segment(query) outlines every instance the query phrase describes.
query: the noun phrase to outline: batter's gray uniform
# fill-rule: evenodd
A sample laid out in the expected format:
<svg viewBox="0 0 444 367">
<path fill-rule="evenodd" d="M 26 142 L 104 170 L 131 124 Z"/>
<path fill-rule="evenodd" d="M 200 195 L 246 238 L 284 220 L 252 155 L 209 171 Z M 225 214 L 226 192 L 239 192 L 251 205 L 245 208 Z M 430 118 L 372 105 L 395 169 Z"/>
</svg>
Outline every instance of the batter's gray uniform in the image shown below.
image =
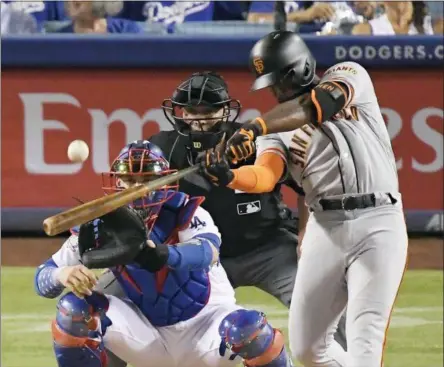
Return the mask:
<svg viewBox="0 0 444 367">
<path fill-rule="evenodd" d="M 288 149 L 290 158 L 289 169 L 293 177 L 303 188 L 306 194 L 306 204 L 310 209 L 290 310 L 289 329 L 290 345 L 293 355 L 307 366 L 343 367 L 381 367 L 383 347 L 390 316 L 406 265 L 408 240 L 398 182 L 397 170 L 389 136 L 380 110 L 371 79 L 366 70 L 357 63 L 343 62 L 328 69 L 321 81 L 335 81 L 347 86 L 348 101 L 344 110 L 318 128 L 308 125 L 294 131 L 269 135 L 258 141 L 258 154 L 278 141 L 283 149 Z M 344 351 L 333 339 L 333 333 L 340 316 L 347 306 L 347 322 L 346 329 L 348 352 Z M 363 209 L 347 210 L 352 202 L 365 200 L 373 202 L 374 206 Z M 326 205 L 342 204 L 342 209 L 326 210 Z"/>
</svg>

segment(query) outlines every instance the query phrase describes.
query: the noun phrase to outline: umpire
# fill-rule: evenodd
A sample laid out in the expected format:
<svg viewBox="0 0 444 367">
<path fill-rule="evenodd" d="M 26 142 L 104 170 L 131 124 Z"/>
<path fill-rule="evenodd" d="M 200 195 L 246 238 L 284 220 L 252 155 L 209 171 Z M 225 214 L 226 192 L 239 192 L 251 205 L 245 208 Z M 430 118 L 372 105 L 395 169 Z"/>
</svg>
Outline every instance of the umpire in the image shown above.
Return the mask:
<svg viewBox="0 0 444 367">
<path fill-rule="evenodd" d="M 297 266 L 297 220 L 282 201 L 279 184 L 271 192 L 258 194 L 247 194 L 222 186 L 214 186 L 198 174 L 181 179 L 179 190 L 193 196 L 202 196 L 206 198 L 202 205 L 212 216 L 222 235 L 223 246 L 221 246 L 220 259 L 234 288 L 241 286 L 255 286 L 272 295 L 289 308 Z M 161 148 L 170 163 L 172 169 L 183 169 L 195 163 L 199 154 L 216 146 L 224 135 L 227 140 L 241 124 L 235 123 L 241 108 L 239 101 L 230 98 L 225 81 L 218 75 L 212 72 L 203 72 L 194 74 L 178 86 L 171 99 L 164 100 L 162 106 L 167 118 L 174 127 L 173 131 L 162 131 L 148 139 Z M 254 164 L 254 159 L 243 164 Z"/>
<path fill-rule="evenodd" d="M 192 174 L 181 180 L 179 190 L 191 196 L 202 196 L 206 198 L 202 205 L 212 216 L 222 236 L 220 255 L 221 262 L 233 287 L 254 286 L 277 298 L 280 302 L 289 308 L 297 269 L 297 246 L 298 220 L 283 202 L 280 190 L 282 183 L 288 186 L 301 195 L 305 194 L 292 179 L 281 180 L 270 192 L 253 194 L 231 189 L 222 185 L 216 186 L 199 174 Z M 171 98 L 163 101 L 162 106 L 165 115 L 175 130 L 160 132 L 147 139 L 161 148 L 170 163 L 170 168 L 180 170 L 196 163 L 198 156 L 207 150 L 214 148 L 224 137 L 227 141 L 241 124 L 235 122 L 240 112 L 241 104 L 230 97 L 227 85 L 221 76 L 213 72 L 200 72 L 194 74 L 178 86 Z M 115 287 L 106 285 L 107 278 L 103 277 L 101 284 L 107 294 L 118 293 Z M 345 347 L 345 334 L 343 322 L 335 337 Z M 253 165 L 255 160 L 254 156 L 251 160 L 243 161 L 241 165 Z M 232 169 L 240 168 L 234 165 Z"/>
</svg>

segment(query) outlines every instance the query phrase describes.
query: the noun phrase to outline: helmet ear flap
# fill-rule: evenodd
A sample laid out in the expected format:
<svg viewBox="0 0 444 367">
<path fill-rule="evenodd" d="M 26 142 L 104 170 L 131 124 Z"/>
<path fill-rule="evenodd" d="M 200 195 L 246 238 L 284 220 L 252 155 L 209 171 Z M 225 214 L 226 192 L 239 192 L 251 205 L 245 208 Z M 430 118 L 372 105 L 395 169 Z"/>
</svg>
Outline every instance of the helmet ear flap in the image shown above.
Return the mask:
<svg viewBox="0 0 444 367">
<path fill-rule="evenodd" d="M 307 58 L 303 64 L 296 64 L 291 67 L 286 76 L 291 82 L 295 86 L 301 87 L 305 87 L 309 85 L 313 82 L 315 75 L 315 60 L 311 58 Z"/>
</svg>

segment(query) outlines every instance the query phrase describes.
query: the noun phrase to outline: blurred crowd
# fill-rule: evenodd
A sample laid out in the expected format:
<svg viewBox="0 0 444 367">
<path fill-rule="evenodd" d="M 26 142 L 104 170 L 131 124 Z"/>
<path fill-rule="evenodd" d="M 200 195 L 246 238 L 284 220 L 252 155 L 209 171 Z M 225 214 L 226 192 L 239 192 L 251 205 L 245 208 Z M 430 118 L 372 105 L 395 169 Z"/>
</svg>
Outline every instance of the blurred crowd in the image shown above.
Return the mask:
<svg viewBox="0 0 444 367">
<path fill-rule="evenodd" d="M 205 23 L 210 26 L 216 24 L 238 24 L 241 30 L 242 25 L 261 24 L 273 24 L 279 27 L 289 24 L 295 26 L 296 32 L 323 35 L 345 34 L 358 35 L 410 35 L 423 34 L 427 35 L 443 33 L 443 1 L 344 1 L 340 2 L 288 1 L 101 1 L 25 1 L 1 1 L 1 34 L 62 33 L 139 33 L 152 32 L 156 29 L 161 29 L 168 33 L 174 33 L 175 27 L 185 24 L 191 26 Z"/>
</svg>

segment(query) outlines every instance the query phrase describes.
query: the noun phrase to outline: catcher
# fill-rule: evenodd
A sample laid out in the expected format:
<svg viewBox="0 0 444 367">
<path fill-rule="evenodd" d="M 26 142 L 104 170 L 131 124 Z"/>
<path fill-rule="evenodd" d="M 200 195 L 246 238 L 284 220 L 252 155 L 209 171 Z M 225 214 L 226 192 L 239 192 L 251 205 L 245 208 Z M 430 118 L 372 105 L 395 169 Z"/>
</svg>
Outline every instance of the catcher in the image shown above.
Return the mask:
<svg viewBox="0 0 444 367">
<path fill-rule="evenodd" d="M 73 234 L 53 256 L 38 267 L 35 277 L 36 292 L 42 297 L 54 298 L 60 295 L 65 287 L 71 289 L 58 301 L 56 319 L 51 323 L 55 354 L 59 367 L 107 367 L 105 347 L 121 359 L 135 367 L 189 367 L 236 366 L 242 359 L 246 366 L 289 367 L 293 365 L 288 356 L 281 332 L 272 327 L 261 312 L 243 309 L 236 304 L 233 290 L 222 267 L 218 263 L 220 241 L 220 234 L 211 217 L 200 205 L 204 199 L 200 197 L 190 198 L 177 190 L 177 184 L 162 188 L 132 203 L 131 207 L 125 207 L 72 230 Z M 169 164 L 158 147 L 147 141 L 136 141 L 126 146 L 113 163 L 111 172 L 103 175 L 107 182 L 103 187 L 106 194 L 172 173 Z M 92 291 L 97 279 L 91 270 L 110 267 L 126 296 L 122 299 Z"/>
</svg>

